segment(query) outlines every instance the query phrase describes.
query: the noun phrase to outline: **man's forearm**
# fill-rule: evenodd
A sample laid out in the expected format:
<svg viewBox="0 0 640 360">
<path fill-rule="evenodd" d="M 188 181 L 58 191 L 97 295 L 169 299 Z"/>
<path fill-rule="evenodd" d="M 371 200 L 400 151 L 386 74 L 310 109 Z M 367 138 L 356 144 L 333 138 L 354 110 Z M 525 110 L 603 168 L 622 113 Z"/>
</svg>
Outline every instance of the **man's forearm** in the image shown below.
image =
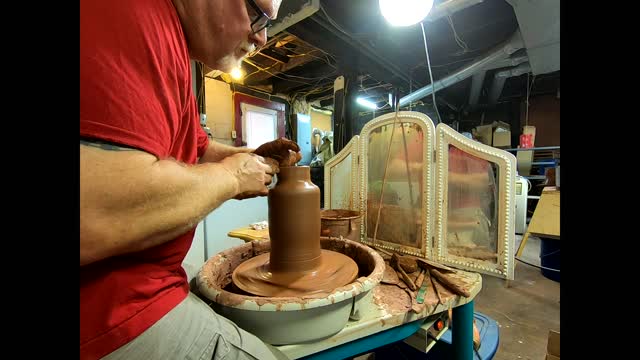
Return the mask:
<svg viewBox="0 0 640 360">
<path fill-rule="evenodd" d="M 213 162 L 217 162 L 229 156 L 233 155 L 237 153 L 248 153 L 253 151 L 255 149 L 236 147 L 227 145 L 219 143 L 214 140 L 209 140 L 209 144 L 207 149 L 204 155 L 199 159 L 199 163 Z"/>
<path fill-rule="evenodd" d="M 80 179 L 81 201 L 80 231 L 81 251 L 81 266 L 108 257 L 120 254 L 138 251 L 161 244 L 187 232 L 198 224 L 207 214 L 238 193 L 238 185 L 234 177 L 221 164 L 211 163 L 189 166 L 170 160 L 157 160 L 151 155 L 137 151 L 126 154 L 100 158 L 99 150 L 85 149 L 81 146 L 81 175 Z M 109 171 L 100 170 L 101 166 Z"/>
</svg>

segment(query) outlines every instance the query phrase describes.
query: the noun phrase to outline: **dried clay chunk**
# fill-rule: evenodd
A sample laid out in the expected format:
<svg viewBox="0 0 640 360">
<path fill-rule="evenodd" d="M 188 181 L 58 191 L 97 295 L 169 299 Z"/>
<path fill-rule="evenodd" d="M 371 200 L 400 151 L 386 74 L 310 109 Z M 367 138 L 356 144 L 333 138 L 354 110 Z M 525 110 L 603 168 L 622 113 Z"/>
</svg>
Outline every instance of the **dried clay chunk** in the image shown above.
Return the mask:
<svg viewBox="0 0 640 360">
<path fill-rule="evenodd" d="M 407 273 L 415 273 L 418 269 L 418 265 L 415 259 L 408 257 L 402 256 L 397 254 L 393 254 L 391 260 L 390 260 L 393 267 L 397 268 L 397 266 L 401 266 L 403 270 Z"/>
<path fill-rule="evenodd" d="M 392 284 L 394 285 L 399 283 L 400 281 L 395 271 L 390 265 L 385 263 L 385 268 L 381 282 L 383 283 Z"/>
</svg>

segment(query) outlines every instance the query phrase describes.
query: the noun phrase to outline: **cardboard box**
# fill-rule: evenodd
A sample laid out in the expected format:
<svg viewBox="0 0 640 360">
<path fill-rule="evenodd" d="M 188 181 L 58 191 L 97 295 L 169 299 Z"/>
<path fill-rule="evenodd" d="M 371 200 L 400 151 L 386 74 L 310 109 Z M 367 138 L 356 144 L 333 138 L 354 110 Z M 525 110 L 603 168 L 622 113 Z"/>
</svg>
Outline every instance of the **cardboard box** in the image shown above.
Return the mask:
<svg viewBox="0 0 640 360">
<path fill-rule="evenodd" d="M 560 360 L 560 333 L 552 330 L 550 330 L 549 333 L 547 349 L 546 360 Z"/>
<path fill-rule="evenodd" d="M 484 144 L 495 147 L 507 148 L 511 148 L 511 141 L 510 124 L 500 121 L 495 121 L 488 125 L 480 125 L 475 127 L 472 131 L 473 137 L 478 141 Z"/>
<path fill-rule="evenodd" d="M 493 139 L 493 125 L 480 125 L 472 129 L 472 134 L 476 140 L 484 144 L 491 146 Z"/>
<path fill-rule="evenodd" d="M 497 127 L 493 132 L 493 147 L 502 148 L 511 148 L 511 134 L 510 130 L 501 127 Z"/>
</svg>

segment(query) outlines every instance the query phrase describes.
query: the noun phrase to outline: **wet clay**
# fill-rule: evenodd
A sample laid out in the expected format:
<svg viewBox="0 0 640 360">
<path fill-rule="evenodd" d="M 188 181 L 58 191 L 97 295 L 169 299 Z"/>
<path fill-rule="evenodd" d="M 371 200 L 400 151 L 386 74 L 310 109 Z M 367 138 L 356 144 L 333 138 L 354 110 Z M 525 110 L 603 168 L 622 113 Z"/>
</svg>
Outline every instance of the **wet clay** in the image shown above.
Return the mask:
<svg viewBox="0 0 640 360">
<path fill-rule="evenodd" d="M 295 142 L 285 138 L 280 138 L 263 144 L 253 151 L 254 153 L 263 157 L 275 160 L 280 167 L 289 166 L 295 166 L 296 163 L 301 160 L 300 147 Z"/>
<path fill-rule="evenodd" d="M 320 190 L 310 181 L 310 168 L 306 166 L 280 167 L 277 185 L 268 193 L 269 221 L 269 233 L 271 241 L 271 252 L 250 259 L 239 265 L 233 272 L 233 283 L 241 290 L 254 295 L 271 297 L 298 296 L 330 291 L 354 281 L 358 274 L 358 267 L 355 261 L 343 254 L 327 250 L 321 250 L 320 241 Z"/>
<path fill-rule="evenodd" d="M 307 295 L 324 292 L 329 293 L 335 288 L 353 282 L 357 275 L 357 264 L 354 273 L 352 265 L 353 260 L 342 254 L 322 249 L 319 265 L 310 271 L 271 272 L 269 266 L 269 254 L 263 254 L 242 263 L 233 274 L 233 282 L 243 290 L 249 293 L 260 296 L 272 296 L 285 297 Z M 352 262 L 344 261 L 345 257 Z"/>
</svg>

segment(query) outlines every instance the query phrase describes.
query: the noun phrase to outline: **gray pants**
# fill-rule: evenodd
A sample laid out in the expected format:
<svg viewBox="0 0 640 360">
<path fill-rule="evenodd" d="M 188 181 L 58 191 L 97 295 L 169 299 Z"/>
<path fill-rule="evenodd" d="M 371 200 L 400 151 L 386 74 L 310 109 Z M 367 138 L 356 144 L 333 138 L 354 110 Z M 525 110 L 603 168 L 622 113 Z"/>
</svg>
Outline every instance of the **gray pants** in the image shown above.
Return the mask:
<svg viewBox="0 0 640 360">
<path fill-rule="evenodd" d="M 217 314 L 205 303 L 195 295 L 190 292 L 188 297 L 151 327 L 136 338 L 102 359 L 119 360 L 192 359 L 196 360 L 209 359 L 282 359 L 283 355 L 277 349 L 264 343 L 253 335 L 243 330 L 227 319 Z"/>
</svg>

